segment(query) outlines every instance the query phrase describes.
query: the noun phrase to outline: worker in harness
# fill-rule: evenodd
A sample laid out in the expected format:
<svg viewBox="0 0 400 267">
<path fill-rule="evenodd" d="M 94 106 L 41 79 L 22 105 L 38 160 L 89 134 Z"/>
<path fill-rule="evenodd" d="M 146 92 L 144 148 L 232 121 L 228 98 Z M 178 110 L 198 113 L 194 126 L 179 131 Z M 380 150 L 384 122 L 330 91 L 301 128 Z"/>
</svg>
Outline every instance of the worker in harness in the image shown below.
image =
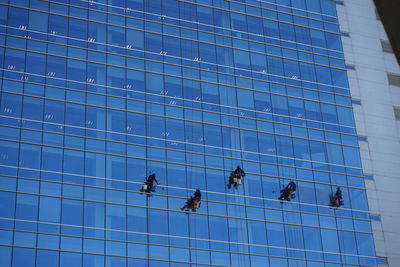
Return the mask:
<svg viewBox="0 0 400 267">
<path fill-rule="evenodd" d="M 290 197 L 291 199 L 295 198 L 296 185 L 292 180 L 285 188 L 281 190 L 281 194 L 279 198 L 277 199 L 282 200 L 290 201 Z"/>
<path fill-rule="evenodd" d="M 153 173 L 149 175 L 143 185 L 140 191 L 143 192 L 150 194 L 151 192 L 155 192 L 155 189 L 154 182 L 156 182 L 158 186 L 158 182 L 156 178 L 156 174 L 154 173 Z"/>
<path fill-rule="evenodd" d="M 190 209 L 192 212 L 196 212 L 196 211 L 199 207 L 200 209 L 201 193 L 199 189 L 197 189 L 193 196 L 188 199 L 185 204 L 181 209 L 181 210 L 185 210 L 187 213 Z"/>
<path fill-rule="evenodd" d="M 337 187 L 337 189 L 335 193 L 335 195 L 331 195 L 330 198 L 330 202 L 331 200 L 330 206 L 335 207 L 341 207 L 339 206 L 343 205 L 342 196 L 342 192 L 340 188 L 341 187 Z"/>
<path fill-rule="evenodd" d="M 238 186 L 238 185 L 242 184 L 242 178 L 247 174 L 239 167 L 241 166 L 237 166 L 236 170 L 232 172 L 231 173 L 229 177 L 229 182 L 227 185 L 229 190 L 230 189 L 232 185 L 232 183 L 237 190 Z"/>
</svg>

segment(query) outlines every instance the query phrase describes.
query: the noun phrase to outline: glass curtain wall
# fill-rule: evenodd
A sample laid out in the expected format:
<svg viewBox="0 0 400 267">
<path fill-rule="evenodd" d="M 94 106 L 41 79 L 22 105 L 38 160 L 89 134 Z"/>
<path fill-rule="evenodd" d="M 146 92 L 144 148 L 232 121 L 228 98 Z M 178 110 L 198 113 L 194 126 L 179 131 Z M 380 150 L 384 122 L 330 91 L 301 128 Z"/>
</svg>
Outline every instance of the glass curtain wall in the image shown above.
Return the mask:
<svg viewBox="0 0 400 267">
<path fill-rule="evenodd" d="M 331 0 L 28 0 L 0 0 L 0 258 L 4 267 L 42 267 L 231 266 L 302 266 L 306 267 L 377 266 L 357 138 L 336 10 L 337 3 Z M 201 207 L 195 212 L 185 212 L 180 209 L 197 188 L 202 192 Z M 247 174 L 238 188 L 228 189 L 229 175 L 239 165 Z M 151 195 L 141 194 L 139 190 L 149 173 L 156 173 L 158 185 Z M 281 191 L 291 180 L 297 184 L 296 197 L 289 202 L 277 200 Z M 343 191 L 343 206 L 331 209 L 329 197 L 338 187 Z"/>
</svg>

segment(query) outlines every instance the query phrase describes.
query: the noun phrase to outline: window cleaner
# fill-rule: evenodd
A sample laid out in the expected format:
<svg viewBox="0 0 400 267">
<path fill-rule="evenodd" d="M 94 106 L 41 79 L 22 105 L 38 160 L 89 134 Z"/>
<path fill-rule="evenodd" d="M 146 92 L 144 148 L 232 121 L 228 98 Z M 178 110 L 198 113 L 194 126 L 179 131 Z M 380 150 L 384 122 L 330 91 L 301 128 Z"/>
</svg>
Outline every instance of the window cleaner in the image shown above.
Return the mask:
<svg viewBox="0 0 400 267">
<path fill-rule="evenodd" d="M 150 193 L 155 192 L 155 187 L 154 182 L 156 182 L 158 186 L 158 182 L 156 178 L 156 174 L 154 173 L 153 173 L 149 175 L 145 181 L 141 189 L 140 188 L 140 192 L 144 192 L 148 194 L 152 194 Z"/>
<path fill-rule="evenodd" d="M 340 188 L 341 187 L 337 187 L 337 189 L 335 193 L 335 195 L 331 195 L 330 198 L 330 206 L 333 207 L 341 207 L 339 206 L 343 205 L 342 194 L 342 192 Z"/>
<path fill-rule="evenodd" d="M 196 210 L 200 208 L 201 194 L 201 193 L 200 189 L 197 189 L 193 195 L 193 196 L 188 199 L 185 204 L 181 209 L 186 211 L 187 214 L 190 209 L 192 212 L 196 212 Z"/>
<path fill-rule="evenodd" d="M 285 188 L 281 190 L 281 194 L 279 198 L 277 199 L 282 200 L 290 201 L 290 199 L 294 199 L 295 197 L 296 185 L 292 180 Z"/>
<path fill-rule="evenodd" d="M 231 173 L 229 177 L 229 182 L 227 185 L 230 190 L 231 187 L 233 183 L 234 186 L 236 190 L 238 187 L 238 185 L 240 185 L 243 183 L 242 178 L 247 174 L 239 167 L 241 166 L 237 166 L 236 170 L 232 172 Z"/>
</svg>

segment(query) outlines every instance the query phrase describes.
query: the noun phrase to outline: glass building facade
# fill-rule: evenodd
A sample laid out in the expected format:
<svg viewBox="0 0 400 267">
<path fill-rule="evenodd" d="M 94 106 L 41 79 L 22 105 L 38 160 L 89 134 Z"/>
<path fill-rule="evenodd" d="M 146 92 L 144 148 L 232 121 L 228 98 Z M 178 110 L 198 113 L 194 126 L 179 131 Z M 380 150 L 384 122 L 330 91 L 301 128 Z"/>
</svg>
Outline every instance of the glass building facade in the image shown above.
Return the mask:
<svg viewBox="0 0 400 267">
<path fill-rule="evenodd" d="M 0 95 L 0 251 L 1 267 L 17 267 L 232 266 L 299 266 L 303 267 L 376 266 L 376 258 L 346 70 L 336 9 L 337 2 L 330 0 L 8 0 L 0 0 Z M 238 189 L 227 189 L 228 175 L 238 164 L 247 172 L 244 182 Z M 149 172 L 156 173 L 159 185 L 151 198 L 138 192 Z M 196 213 L 179 210 L 197 188 L 202 190 L 202 204 Z M 281 190 L 290 180 L 297 183 L 296 198 L 284 203 L 277 201 Z M 329 197 L 339 185 L 342 190 L 344 205 L 338 209 L 329 209 Z"/>
</svg>

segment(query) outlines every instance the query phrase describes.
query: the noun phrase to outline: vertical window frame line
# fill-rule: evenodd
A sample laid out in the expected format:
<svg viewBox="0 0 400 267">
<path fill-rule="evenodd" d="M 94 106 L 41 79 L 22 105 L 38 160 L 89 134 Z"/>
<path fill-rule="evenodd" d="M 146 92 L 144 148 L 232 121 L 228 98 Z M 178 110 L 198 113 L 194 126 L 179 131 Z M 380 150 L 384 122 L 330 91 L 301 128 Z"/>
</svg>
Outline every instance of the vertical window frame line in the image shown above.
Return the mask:
<svg viewBox="0 0 400 267">
<path fill-rule="evenodd" d="M 64 179 L 65 157 L 65 144 L 66 140 L 65 139 L 66 127 L 63 127 L 62 132 L 62 147 L 61 152 L 62 150 L 61 161 L 62 162 L 61 169 L 62 169 L 61 180 L 62 184 L 61 185 L 60 196 L 64 195 Z M 61 224 L 62 221 L 63 203 L 63 199 L 61 196 L 60 201 L 60 216 L 59 220 Z M 64 106 L 63 122 L 66 123 L 67 113 L 67 103 L 66 101 L 63 106 Z M 66 57 L 65 64 L 65 77 L 68 78 L 68 74 L 69 70 L 68 65 L 68 57 Z M 67 36 L 69 36 L 70 30 L 70 16 L 67 17 L 68 21 Z M 63 90 L 64 95 L 63 100 L 67 101 L 67 90 Z M 58 239 L 59 245 L 60 250 L 62 246 L 62 240 L 60 237 L 59 241 Z M 45 85 L 44 90 L 44 96 L 46 97 L 47 92 L 47 88 Z M 61 253 L 59 253 L 59 258 L 58 256 L 59 264 L 60 266 L 61 264 Z M 51 54 L 48 54 L 48 50 L 46 52 L 46 63 L 47 65 L 48 56 Z M 70 8 L 68 8 L 68 15 L 71 13 Z M 62 226 L 59 229 L 60 235 L 62 231 Z M 39 211 L 40 209 L 40 201 L 41 197 L 39 197 Z M 47 70 L 46 74 L 49 72 L 48 68 L 46 65 L 46 70 Z M 68 54 L 68 47 L 66 50 L 67 56 Z M 67 45 L 69 41 L 70 40 L 67 40 Z M 47 84 L 47 78 L 46 80 L 46 86 Z M 67 85 L 66 81 L 64 85 Z M 41 147 L 44 148 L 43 144 Z M 82 261 L 83 260 L 83 256 L 81 260 Z M 48 45 L 47 44 L 47 49 L 48 49 Z M 82 153 L 85 154 L 85 151 Z M 50 4 L 49 7 L 50 9 Z M 50 24 L 49 22 L 48 25 Z M 38 226 L 39 228 L 39 223 Z"/>
<path fill-rule="evenodd" d="M 19 177 L 20 172 L 20 168 L 21 162 L 21 150 L 22 144 L 21 142 L 22 134 L 20 129 L 18 139 L 19 139 L 18 146 L 18 153 L 16 165 L 16 173 L 17 177 Z M 24 94 L 25 84 L 22 84 L 21 102 L 21 109 L 19 115 L 18 122 L 18 126 L 21 127 L 22 125 L 22 120 L 24 108 L 24 101 L 25 97 Z M 19 183 L 19 178 L 17 178 L 15 180 L 15 205 L 14 218 L 18 217 L 17 216 L 18 200 L 18 194 L 17 194 Z M 24 42 L 25 51 L 23 51 L 24 57 L 24 69 L 26 69 L 27 63 L 26 64 L 27 54 L 27 39 Z M 4 54 L 4 62 L 5 64 L 7 42 L 9 38 L 8 35 L 5 39 Z M 16 236 L 14 230 L 13 232 L 13 237 L 12 244 L 14 248 L 15 244 Z M 11 257 L 11 261 L 13 264 L 14 253 L 14 249 L 12 249 Z M 14 221 L 13 229 L 16 229 L 16 221 Z M 7 10 L 8 12 L 8 17 L 10 12 L 10 8 L 8 6 Z M 37 253 L 35 250 L 35 261 L 36 263 Z M 5 91 L 2 86 L 2 96 Z M 2 78 L 2 82 L 4 82 L 4 75 L 0 78 Z M 38 203 L 38 211 L 39 209 L 39 201 Z M 24 74 L 22 74 L 21 79 L 22 79 Z M 35 229 L 37 230 L 38 225 Z M 37 234 L 36 239 L 37 241 Z M 39 217 L 39 211 L 38 214 Z M 29 21 L 29 16 L 28 19 Z"/>
<path fill-rule="evenodd" d="M 200 64 L 201 61 L 200 46 L 201 43 L 198 41 L 191 45 L 191 55 L 197 54 L 199 58 L 195 64 L 198 69 L 194 70 L 198 73 L 199 81 L 198 80 L 199 90 L 199 96 L 201 100 L 201 109 L 203 110 L 204 102 L 203 104 L 204 97 L 203 86 L 203 82 L 201 81 L 202 75 L 202 70 Z M 204 112 L 205 111 L 201 111 L 201 122 L 202 120 L 201 127 L 202 149 L 203 153 L 202 158 L 205 166 L 207 161 L 205 153 L 206 151 L 206 137 L 205 132 L 206 134 L 205 127 Z M 207 202 L 207 211 L 203 212 L 206 213 L 208 234 L 209 239 L 211 239 L 211 231 L 212 225 L 209 212 L 209 206 Z M 202 191 L 204 196 L 204 191 L 208 194 L 208 176 L 207 169 L 204 169 L 204 185 L 206 189 Z M 199 24 L 196 24 L 196 34 L 197 40 L 200 40 L 199 36 L 200 34 L 199 29 Z M 194 229 L 195 227 L 194 234 L 197 239 L 197 221 L 194 217 Z M 185 179 L 189 179 L 189 187 L 191 187 L 191 183 L 193 178 L 194 171 L 191 172 L 192 177 L 188 177 Z M 212 266 L 213 264 L 213 259 L 211 251 L 209 254 L 209 261 Z M 197 7 L 196 8 L 196 18 L 198 21 L 199 13 Z M 192 124 L 192 138 L 194 135 L 194 128 Z M 198 261 L 198 252 L 195 256 L 197 263 Z M 211 241 L 208 245 L 209 249 L 211 249 L 212 243 L 211 245 Z M 229 258 L 228 262 L 230 263 L 231 259 Z M 183 69 L 181 70 L 182 74 L 183 74 Z M 218 74 L 217 76 L 217 82 L 218 80 Z M 222 131 L 220 128 L 220 134 Z M 215 40 L 215 35 L 213 37 Z M 196 47 L 193 49 L 194 45 Z M 230 244 L 227 245 L 230 247 Z M 189 153 L 185 153 L 186 155 Z M 229 230 L 228 235 L 229 237 Z"/>
<path fill-rule="evenodd" d="M 168 157 L 167 132 L 168 134 L 167 120 L 166 116 L 165 118 L 162 118 L 163 122 L 164 132 L 165 130 L 164 141 L 164 146 L 165 150 L 163 151 L 165 159 L 169 158 Z M 160 37 L 161 38 L 162 56 L 161 61 L 162 59 L 162 73 L 164 74 L 166 73 L 165 68 L 166 70 L 165 58 L 166 52 L 166 45 L 164 41 L 165 35 L 162 34 Z M 166 230 L 169 236 L 170 232 L 170 208 L 169 201 L 166 201 L 166 204 L 167 210 L 165 214 L 166 218 Z M 169 178 L 168 169 L 168 163 L 166 162 L 162 164 L 165 166 L 164 176 L 165 174 L 165 184 L 169 184 L 170 176 Z M 167 115 L 167 106 L 166 99 L 164 96 L 163 101 L 163 111 L 164 115 Z M 167 241 L 168 245 L 168 260 L 171 260 L 171 255 L 170 240 L 169 237 Z M 166 77 L 169 77 L 162 74 L 162 78 L 163 88 L 165 88 L 166 82 Z M 162 23 L 160 26 L 161 30 L 164 34 L 164 27 Z M 163 12 L 163 1 L 160 1 L 161 6 L 160 7 L 160 8 Z"/>
<path fill-rule="evenodd" d="M 238 117 L 239 127 L 239 136 L 241 151 L 244 146 L 244 135 L 241 130 L 240 120 L 240 116 Z M 259 154 L 259 136 L 258 132 L 255 136 L 257 144 L 256 146 L 257 150 L 257 155 L 259 163 L 257 165 L 261 173 L 261 162 Z M 245 223 L 246 231 L 246 239 L 247 243 L 250 243 L 250 235 L 252 236 L 249 225 L 248 221 L 246 219 Z M 250 45 L 250 41 L 246 41 L 250 52 L 248 53 L 250 69 L 253 66 L 252 61 Z M 256 104 L 255 101 L 255 94 L 254 96 L 255 91 L 250 91 L 252 100 L 252 105 L 255 111 Z M 235 90 L 236 94 L 236 98 L 239 116 L 240 109 L 239 104 L 238 91 L 239 87 L 236 87 Z M 262 197 L 264 197 L 263 192 L 262 180 L 259 175 L 256 175 L 258 181 L 260 179 Z M 249 16 L 245 15 L 245 20 L 247 31 L 249 33 L 249 28 L 248 17 Z M 254 72 L 251 72 L 251 85 L 254 89 Z M 248 218 L 249 211 L 248 210 L 248 205 L 246 204 L 244 210 L 246 218 Z M 241 153 L 241 160 L 240 160 L 242 168 L 244 167 L 243 158 L 243 152 L 239 152 Z M 247 196 L 246 189 L 247 187 L 242 184 L 243 188 L 243 194 Z M 258 130 L 259 128 L 257 121 L 254 121 L 255 125 L 255 129 Z M 238 77 L 241 80 L 241 76 L 235 76 L 235 85 Z M 262 27 L 262 33 L 265 37 L 264 27 Z M 266 220 L 265 210 L 263 210 L 263 216 Z M 251 266 L 251 257 L 247 257 L 249 262 Z M 235 63 L 235 55 L 236 54 L 232 53 Z M 268 243 L 267 235 L 265 237 L 266 242 Z M 246 198 L 242 200 L 246 203 Z M 266 227 L 266 222 L 264 222 L 264 226 Z M 244 239 L 242 233 L 242 239 Z M 231 14 L 231 12 L 228 13 Z M 243 136 L 243 138 L 240 137 Z M 250 253 L 250 247 L 249 250 Z"/>
<path fill-rule="evenodd" d="M 43 174 L 42 169 L 44 156 L 43 155 L 44 150 L 44 146 L 40 145 L 40 158 L 38 186 L 38 194 L 40 195 L 42 192 L 42 186 Z M 44 74 L 45 76 L 48 68 L 48 58 L 47 54 L 48 50 L 48 44 L 49 43 L 45 42 L 45 46 L 46 52 L 44 64 L 45 64 L 44 69 L 45 73 Z M 46 99 L 43 98 L 42 109 L 42 119 L 44 122 L 46 111 Z M 41 137 L 42 145 L 44 142 L 44 133 L 45 124 L 40 122 Z M 39 234 L 36 234 L 36 248 L 38 248 L 39 246 Z M 39 215 L 40 203 L 39 201 L 40 197 L 38 197 L 38 203 L 37 210 L 39 220 Z M 45 98 L 46 90 L 46 86 L 47 85 L 43 84 L 43 95 Z M 49 22 L 50 16 L 47 16 L 47 31 L 49 31 Z M 50 7 L 48 3 L 46 10 L 49 15 Z M 58 264 L 60 264 L 60 253 L 58 253 Z M 36 249 L 36 263 L 37 265 L 37 258 L 38 250 Z M 61 249 L 61 237 L 58 244 Z M 36 228 L 39 232 L 39 226 L 37 223 Z M 48 35 L 46 35 L 46 41 L 48 41 Z M 47 78 L 43 77 L 46 83 Z M 60 228 L 60 235 L 61 233 L 61 226 Z M 30 0 L 29 2 L 30 6 L 31 4 Z M 24 83 L 24 87 L 27 85 Z M 62 187 L 61 183 L 59 187 Z M 62 214 L 60 211 L 60 217 Z M 60 219 L 60 223 L 62 222 Z M 21 131 L 22 133 L 22 128 Z M 20 140 L 21 142 L 21 137 Z"/>
<path fill-rule="evenodd" d="M 239 123 L 239 108 L 237 98 L 237 88 L 233 86 L 236 100 L 236 109 L 231 109 L 234 110 L 237 116 L 232 117 Z M 219 100 L 219 104 L 221 104 L 221 91 L 220 87 L 221 81 L 220 76 L 226 74 L 220 74 L 218 71 L 217 76 Z M 228 192 L 227 186 L 225 186 L 227 181 L 225 173 L 224 175 L 223 183 L 224 185 L 224 191 L 225 195 L 224 197 L 226 201 Z M 229 219 L 226 219 L 227 227 L 227 232 L 229 240 L 231 240 L 231 232 L 230 223 Z M 230 31 L 232 34 L 232 19 L 231 14 L 229 11 L 226 16 L 229 16 L 229 23 Z M 232 48 L 231 58 L 234 68 L 228 68 L 234 72 L 235 72 L 235 68 L 234 63 L 235 62 L 233 50 Z M 234 38 L 228 38 L 229 46 L 233 48 L 233 42 Z M 228 167 L 233 167 L 231 162 L 231 166 L 226 166 L 227 162 L 223 159 L 223 165 L 225 169 L 231 169 Z M 225 203 L 225 210 L 226 214 L 229 214 L 229 206 Z M 222 146 L 224 147 L 225 140 L 222 138 Z M 229 257 L 229 261 L 232 266 L 232 257 Z M 232 246 L 229 242 L 229 251 L 231 251 Z M 217 56 L 217 46 L 213 46 L 215 50 Z M 222 127 L 221 129 L 221 138 L 223 136 Z M 219 116 L 222 125 L 221 113 Z M 234 76 L 235 82 L 236 86 L 236 76 Z M 210 263 L 212 257 L 210 252 Z M 243 166 L 242 160 L 238 159 L 242 163 L 241 165 Z M 221 111 L 221 107 L 219 107 L 219 111 Z M 224 155 L 224 151 L 222 151 L 222 155 Z M 239 152 L 241 156 L 243 152 Z M 218 26 L 217 29 L 221 29 Z M 218 61 L 216 61 L 218 65 L 219 67 Z M 228 176 L 228 180 L 230 179 Z M 240 135 L 240 129 L 239 132 Z M 219 35 L 214 35 L 217 36 Z M 240 138 L 239 141 L 240 143 Z M 210 230 L 210 225 L 209 228 Z M 213 14 L 214 15 L 214 11 Z M 241 144 L 240 145 L 241 148 Z"/>
<path fill-rule="evenodd" d="M 84 130 L 85 134 L 84 143 L 83 143 L 85 150 L 83 153 L 83 173 L 84 175 L 82 185 L 83 183 L 82 194 L 83 199 L 86 199 L 86 184 L 87 180 L 86 176 L 87 172 L 87 160 L 86 160 L 88 153 L 86 150 L 88 141 L 87 136 L 88 136 L 87 123 L 88 106 L 87 105 L 86 104 L 84 108 L 85 110 L 85 118 L 84 123 L 85 121 L 85 128 Z M 89 85 L 87 81 L 88 81 L 89 51 L 88 43 L 86 43 L 87 48 L 85 53 L 86 57 L 85 67 L 86 67 L 85 79 L 86 83 L 84 84 L 83 85 L 85 89 L 85 103 L 87 104 L 88 102 L 88 89 Z M 85 203 L 86 202 L 82 201 L 82 225 L 86 224 L 85 223 Z M 83 267 L 84 265 L 84 254 L 83 256 L 84 247 L 85 243 L 84 242 L 85 238 L 82 238 L 81 242 L 82 252 L 81 263 Z M 89 36 L 89 23 L 86 23 L 86 28 L 87 36 Z M 84 237 L 85 233 L 84 229 L 82 229 L 82 237 Z M 87 9 L 87 14 L 89 17 L 89 12 Z"/>
<path fill-rule="evenodd" d="M 125 217 L 125 226 L 127 230 L 128 228 L 129 223 L 128 214 L 128 206 L 126 206 L 125 211 L 126 216 Z M 125 43 L 129 43 L 127 41 L 127 19 L 125 16 L 124 21 L 125 26 L 124 31 L 124 33 Z M 125 179 L 128 181 L 129 170 L 128 165 L 128 159 L 126 159 L 125 170 Z M 124 128 L 126 134 L 129 131 L 127 130 L 128 124 L 128 117 L 127 112 L 124 112 L 125 116 L 125 121 Z M 125 183 L 124 188 L 125 186 L 125 203 L 129 203 L 128 200 L 128 183 Z M 124 148 L 125 146 L 125 152 L 127 156 L 128 154 L 128 140 L 127 135 L 124 135 L 125 143 Z M 127 83 L 128 73 L 128 69 L 125 69 L 124 74 L 124 85 L 127 86 L 128 82 Z M 125 110 L 128 110 L 128 106 L 127 99 L 128 92 L 126 90 L 125 94 L 126 98 L 124 101 L 125 105 Z M 125 249 L 125 254 L 127 258 L 129 254 L 129 246 L 130 245 L 126 244 Z M 125 66 L 128 66 L 128 59 L 126 56 L 127 50 L 124 50 L 125 54 L 124 58 L 125 64 Z M 125 235 L 125 240 L 128 241 L 129 239 L 129 235 L 127 231 Z M 87 23 L 87 26 L 89 30 L 89 23 Z M 87 139 L 85 137 L 85 143 Z M 86 93 L 86 97 L 87 99 L 87 95 Z"/>
<path fill-rule="evenodd" d="M 107 177 L 108 170 L 109 165 L 107 164 L 109 161 L 108 155 L 112 155 L 108 152 L 108 147 L 106 143 L 104 145 L 104 151 L 106 152 L 104 158 L 105 162 L 104 163 L 104 176 Z M 108 72 L 109 68 L 108 67 L 109 65 L 106 57 L 106 64 L 104 64 L 105 68 L 104 72 L 105 78 L 105 85 L 109 86 L 108 85 L 109 74 Z M 103 205 L 104 219 L 103 224 L 106 228 L 107 226 L 107 218 L 108 214 L 107 209 L 107 205 L 105 204 Z M 108 24 L 109 16 L 108 12 L 106 12 L 106 21 L 107 19 L 106 28 L 107 32 L 105 36 L 106 43 L 109 43 L 109 37 L 108 30 L 109 22 Z M 105 112 L 104 125 L 105 129 L 108 129 L 108 122 L 109 118 L 107 110 L 105 108 Z M 109 107 L 108 103 L 109 98 L 107 97 L 109 92 L 108 87 L 107 87 L 105 91 L 105 107 Z M 107 249 L 107 245 L 105 241 L 103 247 L 104 254 L 106 254 Z M 107 200 L 107 189 L 104 189 L 104 200 Z M 106 231 L 105 231 L 101 234 L 105 237 L 107 236 Z M 96 71 L 96 78 L 98 78 L 98 71 Z M 105 182 L 105 188 L 107 188 L 107 182 Z M 105 261 L 104 262 L 106 265 L 106 257 L 104 257 Z"/>
</svg>

